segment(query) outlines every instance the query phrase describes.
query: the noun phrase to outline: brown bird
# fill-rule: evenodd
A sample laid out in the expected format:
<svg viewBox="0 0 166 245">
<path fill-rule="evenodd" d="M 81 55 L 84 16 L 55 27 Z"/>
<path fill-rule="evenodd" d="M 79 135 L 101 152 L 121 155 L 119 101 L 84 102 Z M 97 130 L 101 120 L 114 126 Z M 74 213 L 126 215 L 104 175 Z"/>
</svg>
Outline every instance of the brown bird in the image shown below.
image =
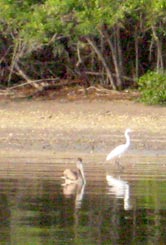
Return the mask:
<svg viewBox="0 0 166 245">
<path fill-rule="evenodd" d="M 63 177 L 61 178 L 65 179 L 65 184 L 76 183 L 80 183 L 85 184 L 86 182 L 84 172 L 82 159 L 78 157 L 76 165 L 77 169 L 75 171 L 68 169 L 64 170 L 63 175 Z"/>
</svg>

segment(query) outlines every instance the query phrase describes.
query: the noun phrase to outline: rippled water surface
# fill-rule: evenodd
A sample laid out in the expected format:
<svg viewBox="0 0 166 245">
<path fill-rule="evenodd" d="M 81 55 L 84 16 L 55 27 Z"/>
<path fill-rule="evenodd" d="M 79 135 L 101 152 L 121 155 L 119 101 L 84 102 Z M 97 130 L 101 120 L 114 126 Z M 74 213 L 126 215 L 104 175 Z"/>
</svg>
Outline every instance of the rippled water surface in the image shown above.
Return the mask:
<svg viewBox="0 0 166 245">
<path fill-rule="evenodd" d="M 84 168 L 87 182 L 86 185 L 71 185 L 63 186 L 63 181 L 60 177 L 65 168 L 74 168 L 77 156 L 71 157 L 64 157 L 60 155 L 52 158 L 50 156 L 42 158 L 36 157 L 30 159 L 22 157 L 8 158 L 1 159 L 0 172 L 0 244 L 16 244 L 21 245 L 34 244 L 32 245 L 44 244 L 48 245 L 53 244 L 86 244 L 90 245 L 97 244 L 165 244 L 166 238 L 166 155 L 161 155 L 142 156 L 134 155 L 128 156 L 123 159 L 124 169 L 119 169 L 111 164 L 107 164 L 102 160 L 106 157 L 100 155 L 94 156 L 90 156 L 86 155 L 82 156 L 84 161 Z"/>
</svg>

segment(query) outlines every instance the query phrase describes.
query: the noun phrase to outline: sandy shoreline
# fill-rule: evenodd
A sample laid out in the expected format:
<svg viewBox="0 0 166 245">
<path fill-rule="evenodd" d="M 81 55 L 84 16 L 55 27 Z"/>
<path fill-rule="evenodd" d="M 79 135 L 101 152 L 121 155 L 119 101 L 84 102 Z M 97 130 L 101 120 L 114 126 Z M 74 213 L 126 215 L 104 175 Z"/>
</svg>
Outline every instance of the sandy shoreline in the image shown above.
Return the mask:
<svg viewBox="0 0 166 245">
<path fill-rule="evenodd" d="M 157 106 L 146 106 L 142 104 L 127 100 L 119 101 L 113 101 L 95 100 L 91 101 L 85 100 L 76 101 L 54 100 L 46 101 L 1 101 L 0 108 L 0 125 L 1 151 L 14 151 L 18 152 L 25 151 L 37 151 L 68 152 L 72 151 L 81 152 L 106 152 L 118 142 L 124 142 L 123 131 L 128 127 L 132 128 L 134 132 L 132 136 L 133 144 L 133 149 L 142 150 L 159 150 L 164 151 L 166 144 L 166 108 Z"/>
</svg>

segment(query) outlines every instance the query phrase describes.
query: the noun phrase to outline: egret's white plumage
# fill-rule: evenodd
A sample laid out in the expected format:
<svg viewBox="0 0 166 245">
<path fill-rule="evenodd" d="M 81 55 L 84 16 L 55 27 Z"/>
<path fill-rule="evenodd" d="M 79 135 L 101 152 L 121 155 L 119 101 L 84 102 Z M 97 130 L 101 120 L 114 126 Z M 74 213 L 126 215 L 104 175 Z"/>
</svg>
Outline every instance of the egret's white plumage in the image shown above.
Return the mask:
<svg viewBox="0 0 166 245">
<path fill-rule="evenodd" d="M 130 140 L 129 133 L 133 131 L 132 130 L 128 128 L 129 129 L 126 129 L 125 133 L 126 143 L 118 146 L 109 153 L 106 158 L 107 162 L 109 160 L 115 159 L 114 158 L 118 157 L 120 158 L 122 154 L 124 154 L 126 152 L 130 145 Z"/>
<path fill-rule="evenodd" d="M 86 182 L 84 172 L 82 160 L 83 159 L 79 158 L 77 160 L 76 167 L 77 167 L 76 171 L 75 171 L 68 169 L 64 170 L 63 175 L 63 177 L 61 178 L 65 179 L 65 184 L 76 183 L 81 182 L 85 184 Z"/>
</svg>

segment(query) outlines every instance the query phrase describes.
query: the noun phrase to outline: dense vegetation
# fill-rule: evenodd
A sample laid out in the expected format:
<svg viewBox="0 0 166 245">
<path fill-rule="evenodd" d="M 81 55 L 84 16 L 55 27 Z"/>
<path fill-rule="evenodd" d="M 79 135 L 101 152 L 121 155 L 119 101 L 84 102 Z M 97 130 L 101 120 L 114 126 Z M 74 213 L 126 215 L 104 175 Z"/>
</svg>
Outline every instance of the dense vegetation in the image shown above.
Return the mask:
<svg viewBox="0 0 166 245">
<path fill-rule="evenodd" d="M 152 72 L 148 72 L 150 73 L 147 73 L 139 79 L 138 83 L 140 91 L 141 91 L 141 101 L 142 101 L 149 104 L 162 104 L 166 103 L 166 74 L 162 73 Z"/>
<path fill-rule="evenodd" d="M 91 0 L 87 1 L 83 0 L 39 0 L 26 0 L 22 1 L 16 0 L 0 0 L 0 63 L 1 67 L 0 72 L 0 76 L 1 86 L 12 86 L 23 81 L 40 90 L 46 84 L 42 81 L 47 81 L 47 86 L 56 84 L 63 79 L 69 82 L 75 80 L 86 86 L 97 84 L 115 89 L 122 89 L 128 86 L 136 86 L 138 79 L 149 71 L 154 71 L 162 75 L 166 67 L 166 63 L 164 58 L 166 54 L 166 19 L 165 15 L 166 7 L 166 0 Z M 166 83 L 165 79 L 161 79 L 162 83 Z"/>
</svg>

